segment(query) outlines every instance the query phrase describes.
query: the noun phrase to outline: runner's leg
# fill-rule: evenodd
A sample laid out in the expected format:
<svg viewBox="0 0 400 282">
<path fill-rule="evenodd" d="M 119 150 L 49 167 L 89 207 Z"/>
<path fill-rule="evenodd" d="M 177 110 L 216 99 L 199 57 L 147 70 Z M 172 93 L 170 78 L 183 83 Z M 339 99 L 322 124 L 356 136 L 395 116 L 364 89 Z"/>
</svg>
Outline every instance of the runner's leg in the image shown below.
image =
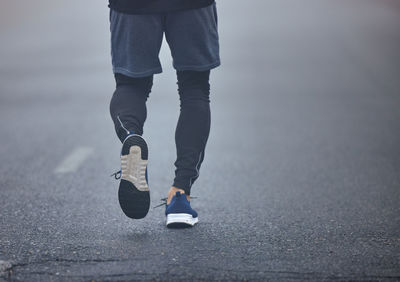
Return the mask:
<svg viewBox="0 0 400 282">
<path fill-rule="evenodd" d="M 190 190 L 192 185 L 199 175 L 200 167 L 204 159 L 205 148 L 209 136 L 211 119 L 210 108 L 210 102 L 209 98 L 210 90 L 209 79 L 210 71 L 177 71 L 180 101 L 180 114 L 177 125 L 175 135 L 177 158 L 175 164 L 176 168 L 173 186 L 184 190 L 187 195 L 190 195 Z"/>
<path fill-rule="evenodd" d="M 119 139 L 123 142 L 128 135 L 134 133 L 139 135 L 143 135 L 143 126 L 147 116 L 146 102 L 152 87 L 153 76 L 135 78 L 116 73 L 115 75 L 116 85 L 116 89 L 111 100 L 110 109 L 111 116 L 115 126 L 115 129 Z"/>
</svg>

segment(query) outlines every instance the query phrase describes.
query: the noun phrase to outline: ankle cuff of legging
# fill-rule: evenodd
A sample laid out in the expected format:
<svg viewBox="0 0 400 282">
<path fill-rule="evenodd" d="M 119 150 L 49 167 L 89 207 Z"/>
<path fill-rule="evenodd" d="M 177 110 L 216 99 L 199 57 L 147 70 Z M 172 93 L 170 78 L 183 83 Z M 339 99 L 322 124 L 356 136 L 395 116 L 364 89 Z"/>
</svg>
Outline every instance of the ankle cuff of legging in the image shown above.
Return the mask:
<svg viewBox="0 0 400 282">
<path fill-rule="evenodd" d="M 178 181 L 174 181 L 173 186 L 180 189 L 184 190 L 186 195 L 190 195 L 191 189 L 191 188 L 186 186 L 182 183 L 181 183 Z"/>
</svg>

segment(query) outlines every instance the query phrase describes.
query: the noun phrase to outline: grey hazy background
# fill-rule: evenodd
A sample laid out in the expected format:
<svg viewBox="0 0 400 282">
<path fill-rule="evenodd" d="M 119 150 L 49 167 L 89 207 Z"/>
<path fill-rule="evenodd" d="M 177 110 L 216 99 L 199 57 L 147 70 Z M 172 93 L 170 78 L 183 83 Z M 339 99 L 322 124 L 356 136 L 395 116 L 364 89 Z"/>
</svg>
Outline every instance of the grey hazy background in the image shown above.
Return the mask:
<svg viewBox="0 0 400 282">
<path fill-rule="evenodd" d="M 144 220 L 133 221 L 125 217 L 119 209 L 117 198 L 118 182 L 108 176 L 119 168 L 119 142 L 114 134 L 108 108 L 114 85 L 110 62 L 108 9 L 104 1 L 52 1 L 46 0 L 28 1 L 14 0 L 3 3 L 0 12 L 0 194 L 0 280 L 42 281 L 47 280 L 209 280 L 400 280 L 400 5 L 398 1 L 328 0 L 218 1 L 222 66 L 212 73 L 212 129 L 200 177 L 193 188 L 193 195 L 200 197 L 191 203 L 199 212 L 200 222 L 194 229 L 168 231 L 164 225 L 164 208 L 152 209 Z M 165 73 L 157 76 L 148 104 L 148 118 L 144 130 L 150 151 L 149 170 L 152 206 L 156 206 L 172 184 L 175 157 L 174 132 L 179 107 L 175 79 L 168 48 L 165 44 L 160 55 Z M 68 170 L 62 165 L 70 156 L 75 156 L 75 165 Z"/>
</svg>

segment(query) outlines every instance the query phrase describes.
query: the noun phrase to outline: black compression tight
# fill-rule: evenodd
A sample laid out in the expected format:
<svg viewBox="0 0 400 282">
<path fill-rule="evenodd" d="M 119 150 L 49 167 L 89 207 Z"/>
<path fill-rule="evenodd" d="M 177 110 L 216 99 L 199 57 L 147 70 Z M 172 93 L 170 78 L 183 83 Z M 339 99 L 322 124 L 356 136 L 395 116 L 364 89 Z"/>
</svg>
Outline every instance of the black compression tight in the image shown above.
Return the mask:
<svg viewBox="0 0 400 282">
<path fill-rule="evenodd" d="M 175 137 L 177 156 L 175 163 L 176 168 L 173 186 L 183 189 L 189 196 L 192 184 L 198 178 L 200 167 L 204 159 L 204 153 L 209 134 L 211 117 L 210 114 L 210 99 L 209 101 L 210 90 L 209 79 L 210 71 L 199 72 L 195 71 L 177 71 L 178 87 L 178 91 L 180 99 L 180 114 L 176 128 Z M 153 76 L 138 78 L 134 78 L 119 74 L 115 74 L 116 84 L 116 88 L 110 104 L 110 110 L 111 116 L 114 122 L 116 132 L 121 142 L 130 134 L 135 133 L 141 135 L 143 134 L 143 126 L 147 116 L 146 103 L 148 97 L 153 83 Z"/>
</svg>

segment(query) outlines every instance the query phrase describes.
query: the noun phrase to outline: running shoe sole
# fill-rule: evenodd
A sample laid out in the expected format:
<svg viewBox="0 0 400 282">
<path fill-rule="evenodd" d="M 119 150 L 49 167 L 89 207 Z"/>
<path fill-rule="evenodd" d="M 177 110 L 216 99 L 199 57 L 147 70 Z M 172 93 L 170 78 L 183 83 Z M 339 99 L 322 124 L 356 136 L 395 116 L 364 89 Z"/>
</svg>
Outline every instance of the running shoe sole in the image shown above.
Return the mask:
<svg viewBox="0 0 400 282">
<path fill-rule="evenodd" d="M 193 227 L 197 222 L 198 224 L 198 217 L 194 218 L 191 214 L 183 213 L 172 213 L 167 215 L 167 219 L 166 226 L 169 228 L 180 228 Z"/>
<path fill-rule="evenodd" d="M 148 159 L 148 148 L 144 139 L 139 135 L 131 135 L 123 143 L 121 154 L 121 180 L 118 195 L 120 205 L 122 210 L 125 214 L 127 216 L 134 219 L 140 219 L 145 217 L 149 211 L 150 203 L 150 194 L 147 182 L 146 172 Z"/>
</svg>

